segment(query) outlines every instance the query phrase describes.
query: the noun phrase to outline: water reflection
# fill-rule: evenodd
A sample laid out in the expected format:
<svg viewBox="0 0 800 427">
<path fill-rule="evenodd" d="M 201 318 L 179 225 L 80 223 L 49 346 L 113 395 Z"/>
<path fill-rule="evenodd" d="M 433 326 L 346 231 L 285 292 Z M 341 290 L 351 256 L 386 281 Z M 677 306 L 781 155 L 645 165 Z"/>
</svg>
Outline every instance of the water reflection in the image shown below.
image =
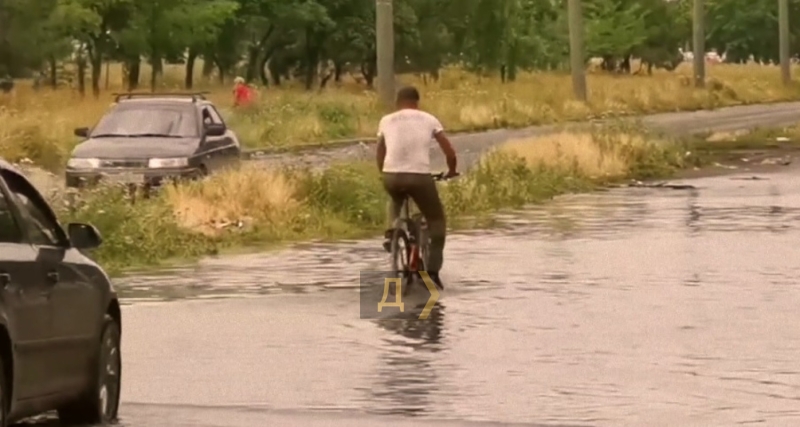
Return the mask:
<svg viewBox="0 0 800 427">
<path fill-rule="evenodd" d="M 436 354 L 442 350 L 442 344 L 444 320 L 444 305 L 437 301 L 426 319 L 419 319 L 416 311 L 412 312 L 399 313 L 395 316 L 376 320 L 378 326 L 395 334 L 384 338 L 384 352 L 379 356 L 378 371 L 375 376 L 376 384 L 370 391 L 370 396 L 367 401 L 372 402 L 374 406 L 371 412 L 382 414 L 390 414 L 412 416 L 422 415 L 430 411 L 432 403 L 431 396 L 439 391 Z"/>
<path fill-rule="evenodd" d="M 700 231 L 699 223 L 701 216 L 701 209 L 699 205 L 699 189 L 689 189 L 687 200 L 688 204 L 688 216 L 686 222 L 690 235 L 697 235 Z"/>
</svg>

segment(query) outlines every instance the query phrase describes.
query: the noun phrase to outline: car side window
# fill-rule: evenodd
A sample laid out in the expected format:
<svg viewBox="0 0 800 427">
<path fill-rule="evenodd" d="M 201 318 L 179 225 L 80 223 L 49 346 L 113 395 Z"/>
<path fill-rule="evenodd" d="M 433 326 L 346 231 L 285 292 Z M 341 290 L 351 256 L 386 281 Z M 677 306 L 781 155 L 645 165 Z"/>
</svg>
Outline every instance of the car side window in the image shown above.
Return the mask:
<svg viewBox="0 0 800 427">
<path fill-rule="evenodd" d="M 23 219 L 22 227 L 27 230 L 30 243 L 45 246 L 63 246 L 66 242 L 66 237 L 54 217 L 52 212 L 36 190 L 27 180 L 13 172 L 3 170 L 2 175 L 13 195 L 16 199 L 20 208 Z"/>
<path fill-rule="evenodd" d="M 207 111 L 211 121 L 210 123 L 217 124 L 223 124 L 224 126 L 224 122 L 221 116 L 214 106 L 209 105 L 204 108 L 204 111 Z"/>
<path fill-rule="evenodd" d="M 9 201 L 4 194 L 0 191 L 0 243 L 22 243 L 23 239 L 23 234 L 11 210 Z"/>
<path fill-rule="evenodd" d="M 203 123 L 204 125 L 208 125 L 213 123 L 213 120 L 209 111 L 207 107 L 202 110 L 202 117 Z"/>
</svg>

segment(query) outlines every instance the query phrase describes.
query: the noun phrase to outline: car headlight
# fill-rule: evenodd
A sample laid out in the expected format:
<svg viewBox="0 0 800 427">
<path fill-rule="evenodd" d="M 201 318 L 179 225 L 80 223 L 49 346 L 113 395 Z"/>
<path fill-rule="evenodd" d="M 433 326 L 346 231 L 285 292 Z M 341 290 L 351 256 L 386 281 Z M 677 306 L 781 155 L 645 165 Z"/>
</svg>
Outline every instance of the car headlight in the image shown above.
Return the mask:
<svg viewBox="0 0 800 427">
<path fill-rule="evenodd" d="M 100 167 L 100 160 L 96 158 L 73 158 L 68 160 L 67 167 L 74 169 L 92 169 Z"/>
<path fill-rule="evenodd" d="M 154 158 L 149 160 L 148 166 L 151 168 L 163 168 L 184 167 L 188 166 L 188 158 Z"/>
</svg>

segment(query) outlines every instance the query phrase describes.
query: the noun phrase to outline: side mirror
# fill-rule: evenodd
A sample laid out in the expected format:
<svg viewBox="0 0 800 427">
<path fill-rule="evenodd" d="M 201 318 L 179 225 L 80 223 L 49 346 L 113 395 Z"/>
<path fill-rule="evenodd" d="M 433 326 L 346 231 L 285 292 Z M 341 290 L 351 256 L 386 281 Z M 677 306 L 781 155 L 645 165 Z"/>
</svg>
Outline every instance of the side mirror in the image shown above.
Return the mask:
<svg viewBox="0 0 800 427">
<path fill-rule="evenodd" d="M 83 128 L 78 128 L 74 129 L 74 135 L 79 137 L 88 138 L 89 132 L 89 128 L 87 127 L 81 127 Z"/>
<path fill-rule="evenodd" d="M 70 223 L 68 226 L 68 233 L 70 241 L 73 247 L 77 249 L 93 249 L 98 247 L 102 244 L 102 239 L 98 230 L 93 225 L 80 223 Z"/>
<path fill-rule="evenodd" d="M 205 131 L 207 136 L 223 136 L 226 131 L 225 125 L 221 124 L 215 124 L 214 123 L 205 125 Z"/>
</svg>

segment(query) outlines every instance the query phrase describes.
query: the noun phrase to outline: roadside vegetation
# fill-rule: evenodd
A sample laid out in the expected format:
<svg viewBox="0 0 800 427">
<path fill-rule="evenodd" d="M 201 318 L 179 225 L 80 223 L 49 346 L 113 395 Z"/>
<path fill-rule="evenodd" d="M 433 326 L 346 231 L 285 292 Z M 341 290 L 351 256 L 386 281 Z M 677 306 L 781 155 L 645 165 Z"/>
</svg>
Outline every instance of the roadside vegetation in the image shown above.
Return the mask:
<svg viewBox="0 0 800 427">
<path fill-rule="evenodd" d="M 591 100 L 588 104 L 572 101 L 569 75 L 547 72 L 520 74 L 514 82 L 503 84 L 498 77 L 480 77 L 460 69 L 442 70 L 439 81 L 426 84 L 412 75 L 401 76 L 401 80 L 418 85 L 422 91 L 423 107 L 438 116 L 450 131 L 469 131 L 523 126 L 668 111 L 707 109 L 746 103 L 759 103 L 800 99 L 800 87 L 783 88 L 776 67 L 752 65 L 720 65 L 712 68 L 708 88 L 700 91 L 691 85 L 691 67 L 685 66 L 673 73 L 657 70 L 653 76 L 622 78 L 605 74 L 590 74 Z M 237 132 L 244 146 L 252 148 L 273 148 L 355 137 L 372 137 L 383 110 L 379 106 L 374 93 L 360 89 L 352 80 L 319 92 L 306 92 L 296 87 L 262 89 L 258 103 L 244 110 L 232 110 L 230 88 L 211 85 L 209 97 L 221 106 L 226 119 Z M 26 158 L 52 171 L 61 170 L 73 146 L 80 141 L 73 133 L 74 127 L 93 126 L 114 99 L 108 94 L 96 99 L 68 91 L 34 91 L 29 88 L 19 88 L 15 93 L 0 100 L 0 154 L 11 162 Z"/>
<path fill-rule="evenodd" d="M 106 241 L 94 256 L 116 273 L 125 268 L 153 266 L 248 246 L 260 247 L 301 240 L 364 237 L 379 233 L 386 225 L 386 198 L 374 163 L 338 163 L 322 172 L 299 169 L 266 170 L 247 165 L 202 181 L 166 187 L 153 198 L 132 200 L 120 188 L 106 187 L 70 196 L 58 193 L 50 195 L 63 221 L 83 221 L 96 224 Z M 649 178 L 668 175 L 676 170 L 694 164 L 683 143 L 664 140 L 629 129 L 602 129 L 592 133 L 563 133 L 532 139 L 512 141 L 487 155 L 463 176 L 439 186 L 451 223 L 455 228 L 485 225 L 496 210 L 546 201 L 559 194 L 589 190 L 628 178 Z"/>
<path fill-rule="evenodd" d="M 32 0 L 8 3 L 0 16 L 0 92 L 0 123 L 0 155 L 14 161 L 27 158 L 51 170 L 59 170 L 77 139 L 71 134 L 75 127 L 93 125 L 113 100 L 109 93 L 122 90 L 210 90 L 212 99 L 224 106 L 231 104 L 231 82 L 238 74 L 260 90 L 260 101 L 250 109 L 224 112 L 247 147 L 283 147 L 373 134 L 380 112 L 373 89 L 376 72 L 374 0 L 179 0 L 167 2 L 119 0 Z M 569 77 L 566 8 L 557 0 L 461 0 L 458 4 L 431 0 L 397 0 L 395 6 L 396 70 L 402 80 L 422 87 L 425 107 L 440 117 L 450 131 L 489 129 L 650 112 L 703 109 L 736 104 L 800 99 L 799 87 L 781 87 L 778 68 L 767 64 L 777 60 L 777 3 L 740 0 L 707 1 L 707 44 L 731 64 L 710 64 L 706 90 L 693 89 L 690 69 L 679 52 L 691 39 L 691 0 L 583 0 L 590 99 L 588 104 L 573 102 Z M 791 14 L 800 13 L 800 3 L 791 3 Z M 792 37 L 800 36 L 800 26 L 794 26 Z"/>
</svg>

